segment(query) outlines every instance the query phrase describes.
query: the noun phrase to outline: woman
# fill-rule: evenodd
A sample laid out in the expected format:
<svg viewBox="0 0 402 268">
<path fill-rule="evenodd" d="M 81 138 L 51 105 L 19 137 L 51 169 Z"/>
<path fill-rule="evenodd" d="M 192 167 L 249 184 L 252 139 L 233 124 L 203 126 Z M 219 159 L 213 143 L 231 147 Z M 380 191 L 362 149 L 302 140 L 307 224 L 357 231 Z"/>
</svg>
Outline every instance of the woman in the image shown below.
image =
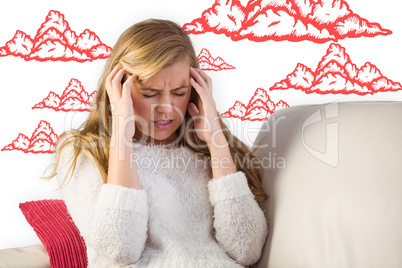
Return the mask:
<svg viewBox="0 0 402 268">
<path fill-rule="evenodd" d="M 199 69 L 197 59 L 189 37 L 178 25 L 169 21 L 151 19 L 135 24 L 121 35 L 108 59 L 100 83 L 93 109 L 81 130 L 68 132 L 58 143 L 55 166 L 52 176 L 57 174 L 68 210 L 86 243 L 89 267 L 238 267 L 250 265 L 258 260 L 267 234 L 266 221 L 257 201 L 263 201 L 265 197 L 257 172 L 250 163 L 253 159 L 245 145 L 232 136 L 219 117 L 213 100 L 211 79 Z"/>
</svg>

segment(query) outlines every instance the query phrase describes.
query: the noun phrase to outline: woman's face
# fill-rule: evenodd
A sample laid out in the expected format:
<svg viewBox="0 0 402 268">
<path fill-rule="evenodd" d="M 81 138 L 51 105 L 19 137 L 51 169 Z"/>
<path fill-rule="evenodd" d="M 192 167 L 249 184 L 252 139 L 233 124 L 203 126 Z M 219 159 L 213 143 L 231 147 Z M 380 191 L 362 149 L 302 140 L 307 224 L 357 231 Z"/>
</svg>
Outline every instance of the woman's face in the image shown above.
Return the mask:
<svg viewBox="0 0 402 268">
<path fill-rule="evenodd" d="M 152 76 L 144 83 L 134 82 L 131 90 L 133 102 L 134 112 L 136 120 L 136 132 L 134 137 L 139 140 L 143 138 L 141 133 L 147 136 L 147 142 L 154 140 L 155 143 L 166 144 L 174 141 L 177 137 L 176 131 L 180 126 L 186 113 L 191 93 L 190 76 L 190 66 L 186 61 L 180 60 L 173 64 L 160 70 Z"/>
</svg>

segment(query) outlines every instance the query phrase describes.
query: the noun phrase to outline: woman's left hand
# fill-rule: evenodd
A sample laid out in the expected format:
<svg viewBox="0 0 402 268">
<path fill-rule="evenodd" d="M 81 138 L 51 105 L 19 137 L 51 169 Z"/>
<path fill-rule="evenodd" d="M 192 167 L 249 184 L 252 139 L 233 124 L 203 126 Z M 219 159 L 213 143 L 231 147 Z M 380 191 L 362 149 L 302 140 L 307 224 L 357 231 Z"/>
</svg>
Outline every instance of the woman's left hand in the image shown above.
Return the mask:
<svg viewBox="0 0 402 268">
<path fill-rule="evenodd" d="M 190 83 L 196 90 L 200 97 L 197 106 L 195 104 L 190 102 L 188 106 L 188 112 L 192 117 L 194 121 L 195 130 L 198 137 L 205 142 L 210 146 L 213 138 L 219 133 L 222 132 L 219 120 L 219 116 L 217 111 L 215 102 L 213 98 L 212 89 L 212 80 L 203 70 L 195 68 L 191 68 L 191 76 Z"/>
</svg>

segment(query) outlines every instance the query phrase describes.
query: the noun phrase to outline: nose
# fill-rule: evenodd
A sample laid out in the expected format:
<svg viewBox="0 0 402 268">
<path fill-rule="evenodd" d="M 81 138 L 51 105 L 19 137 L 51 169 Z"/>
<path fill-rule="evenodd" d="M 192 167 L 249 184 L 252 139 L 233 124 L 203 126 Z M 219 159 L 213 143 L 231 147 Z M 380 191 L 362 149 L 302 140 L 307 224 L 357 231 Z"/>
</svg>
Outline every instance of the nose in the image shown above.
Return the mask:
<svg viewBox="0 0 402 268">
<path fill-rule="evenodd" d="M 156 108 L 157 112 L 165 114 L 168 114 L 172 112 L 173 110 L 173 106 L 171 100 L 169 96 L 162 96 L 161 99 L 160 103 L 158 104 Z"/>
</svg>

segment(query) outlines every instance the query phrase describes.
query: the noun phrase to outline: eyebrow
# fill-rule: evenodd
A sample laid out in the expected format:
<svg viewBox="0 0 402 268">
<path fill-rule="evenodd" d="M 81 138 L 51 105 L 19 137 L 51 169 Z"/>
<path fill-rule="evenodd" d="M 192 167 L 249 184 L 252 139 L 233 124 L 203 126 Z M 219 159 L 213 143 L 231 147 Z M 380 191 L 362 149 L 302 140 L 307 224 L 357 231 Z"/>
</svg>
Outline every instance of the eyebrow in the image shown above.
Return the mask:
<svg viewBox="0 0 402 268">
<path fill-rule="evenodd" d="M 145 87 L 147 88 L 140 88 L 141 91 L 155 91 L 159 92 L 163 90 L 160 89 L 157 89 L 149 87 Z M 171 91 L 175 91 L 185 88 L 187 88 L 191 85 L 185 85 L 169 90 Z"/>
</svg>

